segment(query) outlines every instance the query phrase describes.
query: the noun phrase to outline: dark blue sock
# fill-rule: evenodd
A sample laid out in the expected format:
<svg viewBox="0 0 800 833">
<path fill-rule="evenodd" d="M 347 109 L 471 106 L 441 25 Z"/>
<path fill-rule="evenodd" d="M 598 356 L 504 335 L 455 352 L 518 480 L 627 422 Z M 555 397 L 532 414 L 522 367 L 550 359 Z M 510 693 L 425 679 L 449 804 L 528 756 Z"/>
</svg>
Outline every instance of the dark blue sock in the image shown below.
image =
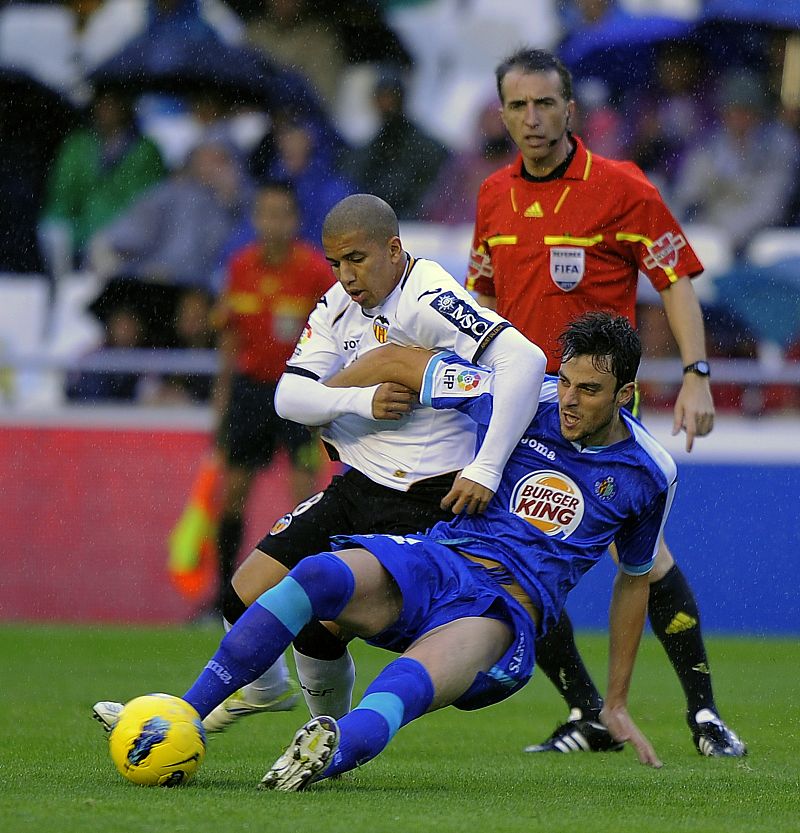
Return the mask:
<svg viewBox="0 0 800 833">
<path fill-rule="evenodd" d="M 402 656 L 386 667 L 367 689 L 363 698 L 353 711 L 338 721 L 341 735 L 339 747 L 322 777 L 326 778 L 347 771 L 364 764 L 379 754 L 401 727 L 425 713 L 433 700 L 434 690 L 433 684 L 426 670 L 418 661 Z"/>
<path fill-rule="evenodd" d="M 247 609 L 223 639 L 217 651 L 193 685 L 183 697 L 204 717 L 231 694 L 258 677 L 275 662 L 303 627 L 312 619 L 334 619 L 343 610 L 353 593 L 354 577 L 348 566 L 333 554 L 327 553 L 303 559 L 279 584 L 267 591 Z"/>
</svg>

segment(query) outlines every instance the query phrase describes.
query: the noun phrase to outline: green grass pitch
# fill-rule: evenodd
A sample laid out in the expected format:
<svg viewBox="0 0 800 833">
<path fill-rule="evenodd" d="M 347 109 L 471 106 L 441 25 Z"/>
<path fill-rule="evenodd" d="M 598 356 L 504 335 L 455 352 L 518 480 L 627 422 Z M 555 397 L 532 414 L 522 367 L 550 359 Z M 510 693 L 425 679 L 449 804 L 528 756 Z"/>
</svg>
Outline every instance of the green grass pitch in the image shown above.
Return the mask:
<svg viewBox="0 0 800 833">
<path fill-rule="evenodd" d="M 608 833 L 797 833 L 800 829 L 800 704 L 798 682 L 800 643 L 797 639 L 708 638 L 718 702 L 724 716 L 749 744 L 750 754 L 744 761 L 704 759 L 696 754 L 684 721 L 682 695 L 660 647 L 651 635 L 644 640 L 634 682 L 631 710 L 666 764 L 659 772 L 639 766 L 632 749 L 604 755 L 524 755 L 523 745 L 543 739 L 566 712 L 548 681 L 538 678 L 509 701 L 473 714 L 447 709 L 404 728 L 380 757 L 356 772 L 299 794 L 259 793 L 254 786 L 305 718 L 305 710 L 247 719 L 224 735 L 211 736 L 205 763 L 193 783 L 174 790 L 136 787 L 124 781 L 113 768 L 100 727 L 88 715 L 95 699 L 125 699 L 154 690 L 182 694 L 213 651 L 220 635 L 213 629 L 143 629 L 2 625 L 0 629 L 0 829 L 9 833 L 48 831 L 86 833 L 257 831 L 261 833 L 368 833 L 423 831 L 450 833 L 531 831 Z M 390 655 L 356 643 L 358 694 Z M 597 680 L 605 680 L 605 635 L 581 634 L 578 641 Z"/>
</svg>

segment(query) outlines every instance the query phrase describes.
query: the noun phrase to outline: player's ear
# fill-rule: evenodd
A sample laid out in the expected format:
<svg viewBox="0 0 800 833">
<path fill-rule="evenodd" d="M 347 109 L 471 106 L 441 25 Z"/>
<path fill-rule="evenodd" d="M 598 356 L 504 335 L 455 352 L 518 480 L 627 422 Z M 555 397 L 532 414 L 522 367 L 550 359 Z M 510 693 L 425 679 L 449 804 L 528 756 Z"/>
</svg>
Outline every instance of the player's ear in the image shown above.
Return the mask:
<svg viewBox="0 0 800 833">
<path fill-rule="evenodd" d="M 401 241 L 398 236 L 394 236 L 389 241 L 389 251 L 392 262 L 396 262 L 403 256 L 403 249 Z"/>
<path fill-rule="evenodd" d="M 617 392 L 615 399 L 617 407 L 625 407 L 630 405 L 633 399 L 635 392 L 635 382 L 629 382 L 621 387 Z"/>
</svg>

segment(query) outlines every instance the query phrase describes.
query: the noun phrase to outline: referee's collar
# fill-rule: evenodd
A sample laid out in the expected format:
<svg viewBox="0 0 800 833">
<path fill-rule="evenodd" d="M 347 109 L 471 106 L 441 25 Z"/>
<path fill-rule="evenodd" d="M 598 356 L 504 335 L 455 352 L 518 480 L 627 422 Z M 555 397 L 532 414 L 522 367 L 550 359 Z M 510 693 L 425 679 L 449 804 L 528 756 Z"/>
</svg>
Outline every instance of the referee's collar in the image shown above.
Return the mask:
<svg viewBox="0 0 800 833">
<path fill-rule="evenodd" d="M 588 179 L 592 165 L 592 155 L 583 142 L 576 134 L 571 133 L 570 137 L 574 144 L 574 152 L 571 161 L 566 170 L 558 179 L 584 180 Z M 520 152 L 517 159 L 517 163 L 513 165 L 513 177 L 529 182 L 536 181 L 523 176 L 522 171 L 523 160 Z M 548 181 L 547 177 L 540 181 Z"/>
</svg>

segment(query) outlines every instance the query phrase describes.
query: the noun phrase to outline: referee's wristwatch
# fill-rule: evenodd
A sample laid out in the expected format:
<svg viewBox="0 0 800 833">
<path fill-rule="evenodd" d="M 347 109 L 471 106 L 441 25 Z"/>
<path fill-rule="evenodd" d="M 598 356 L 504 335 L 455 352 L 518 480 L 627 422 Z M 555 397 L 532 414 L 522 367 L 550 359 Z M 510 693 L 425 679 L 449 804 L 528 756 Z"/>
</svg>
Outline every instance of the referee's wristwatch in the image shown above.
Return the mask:
<svg viewBox="0 0 800 833">
<path fill-rule="evenodd" d="M 710 377 L 710 367 L 708 362 L 704 360 L 699 360 L 688 365 L 683 368 L 683 374 L 692 373 L 702 377 Z"/>
</svg>

